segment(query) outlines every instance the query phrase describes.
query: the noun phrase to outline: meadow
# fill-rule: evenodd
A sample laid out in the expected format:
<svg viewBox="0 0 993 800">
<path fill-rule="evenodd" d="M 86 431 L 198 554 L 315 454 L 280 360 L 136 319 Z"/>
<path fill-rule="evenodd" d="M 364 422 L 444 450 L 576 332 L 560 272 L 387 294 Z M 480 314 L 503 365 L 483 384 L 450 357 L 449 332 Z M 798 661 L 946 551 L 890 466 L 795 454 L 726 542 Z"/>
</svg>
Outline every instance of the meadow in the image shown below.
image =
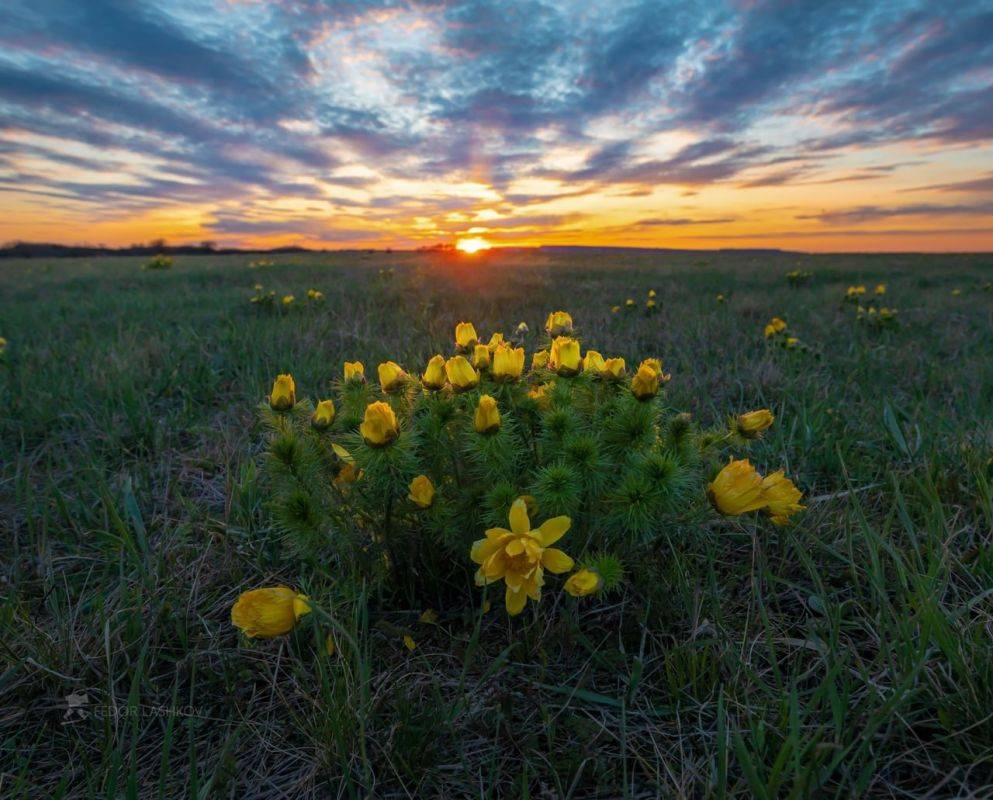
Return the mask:
<svg viewBox="0 0 993 800">
<path fill-rule="evenodd" d="M 144 270 L 135 258 L 0 261 L 0 335 L 9 340 L 0 368 L 0 659 L 0 794 L 8 798 L 65 797 L 987 797 L 993 794 L 993 371 L 993 256 L 494 251 L 475 255 L 356 253 L 272 256 L 263 267 L 246 256 L 178 257 L 170 269 Z M 470 319 L 483 336 L 527 323 L 533 335 L 558 308 L 571 312 L 585 346 L 629 360 L 658 355 L 671 375 L 664 401 L 708 427 L 749 409 L 770 408 L 776 423 L 743 453 L 765 469 L 783 467 L 802 490 L 807 508 L 789 526 L 773 527 L 735 518 L 672 522 L 661 546 L 612 593 L 578 603 L 556 590 L 515 618 L 499 604 L 480 614 L 467 559 L 465 604 L 352 602 L 341 610 L 339 652 L 328 655 L 305 630 L 269 640 L 246 640 L 231 623 L 231 606 L 245 589 L 301 581 L 274 537 L 258 409 L 278 373 L 292 372 L 300 395 L 318 399 L 346 360 L 398 361 L 418 373 L 433 353 L 449 352 L 456 323 Z M 899 325 L 880 328 L 857 320 L 846 287 L 884 283 Z M 780 315 L 805 349 L 771 347 L 762 328 Z M 249 302 L 258 285 L 295 301 L 269 309 Z M 784 276 L 795 268 L 813 273 L 808 283 L 793 287 Z M 649 289 L 656 291 L 656 313 L 644 310 Z"/>
</svg>

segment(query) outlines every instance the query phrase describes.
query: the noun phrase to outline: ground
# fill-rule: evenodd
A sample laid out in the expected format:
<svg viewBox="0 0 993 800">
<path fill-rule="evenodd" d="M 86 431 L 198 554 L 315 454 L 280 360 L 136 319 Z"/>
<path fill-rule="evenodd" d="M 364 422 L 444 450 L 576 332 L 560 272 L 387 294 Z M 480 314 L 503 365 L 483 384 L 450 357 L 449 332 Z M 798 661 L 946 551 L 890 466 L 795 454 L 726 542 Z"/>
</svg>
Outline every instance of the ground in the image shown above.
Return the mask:
<svg viewBox="0 0 993 800">
<path fill-rule="evenodd" d="M 0 335 L 9 341 L 0 369 L 0 580 L 0 790 L 4 797 L 624 797 L 989 796 L 993 791 L 993 332 L 993 256 L 490 252 L 472 256 L 367 253 L 278 256 L 262 267 L 243 256 L 177 258 L 171 270 L 147 270 L 130 258 L 0 261 Z M 514 621 L 494 607 L 478 627 L 466 608 L 439 608 L 437 624 L 418 623 L 420 611 L 371 601 L 347 621 L 362 656 L 328 658 L 304 636 L 249 643 L 230 625 L 229 607 L 245 588 L 296 581 L 291 565 L 273 555 L 256 407 L 277 373 L 291 370 L 303 395 L 318 396 L 348 358 L 374 365 L 389 357 L 419 369 L 435 351 L 448 351 L 455 323 L 472 319 L 481 333 L 542 324 L 547 311 L 571 310 L 586 345 L 630 359 L 657 353 L 672 374 L 667 401 L 707 425 L 752 408 L 769 407 L 777 423 L 749 453 L 757 465 L 784 465 L 805 493 L 808 509 L 793 526 L 776 529 L 717 519 L 701 532 L 673 528 L 655 562 L 636 566 L 641 581 L 606 599 L 568 605 L 552 596 Z M 900 322 L 894 331 L 859 323 L 842 298 L 848 285 L 882 283 Z M 810 350 L 786 351 L 766 345 L 761 329 L 776 314 Z M 285 311 L 249 304 L 256 283 L 297 300 Z M 784 275 L 797 267 L 814 273 L 808 285 L 791 288 Z M 657 291 L 658 313 L 643 312 L 647 290 Z M 306 302 L 311 287 L 325 293 L 323 302 Z M 612 313 L 630 296 L 638 309 Z"/>
</svg>

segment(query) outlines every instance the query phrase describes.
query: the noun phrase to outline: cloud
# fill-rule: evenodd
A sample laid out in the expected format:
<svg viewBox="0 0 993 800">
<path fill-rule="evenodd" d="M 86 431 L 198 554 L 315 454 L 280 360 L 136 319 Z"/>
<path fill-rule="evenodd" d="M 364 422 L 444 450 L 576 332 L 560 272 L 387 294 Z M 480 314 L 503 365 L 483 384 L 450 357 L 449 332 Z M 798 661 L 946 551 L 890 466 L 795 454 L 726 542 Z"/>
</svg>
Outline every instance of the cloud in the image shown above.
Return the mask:
<svg viewBox="0 0 993 800">
<path fill-rule="evenodd" d="M 794 217 L 801 220 L 816 220 L 829 223 L 844 222 L 862 222 L 896 217 L 919 216 L 936 217 L 984 215 L 993 214 L 993 202 L 947 205 L 927 203 L 890 207 L 862 206 L 848 209 L 827 211 L 814 214 L 799 214 Z"/>
</svg>

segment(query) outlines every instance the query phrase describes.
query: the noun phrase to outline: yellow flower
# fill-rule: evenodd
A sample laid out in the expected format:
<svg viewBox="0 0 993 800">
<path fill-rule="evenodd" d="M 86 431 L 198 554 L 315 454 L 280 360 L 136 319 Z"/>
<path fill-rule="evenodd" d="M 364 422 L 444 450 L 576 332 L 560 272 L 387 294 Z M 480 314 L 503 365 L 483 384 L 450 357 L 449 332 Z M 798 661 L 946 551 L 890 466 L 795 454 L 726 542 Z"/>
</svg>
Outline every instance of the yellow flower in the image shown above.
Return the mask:
<svg viewBox="0 0 993 800">
<path fill-rule="evenodd" d="M 592 374 L 599 376 L 603 374 L 605 362 L 602 356 L 599 352 L 592 350 L 588 350 L 582 362 L 583 368 L 583 372 Z"/>
<path fill-rule="evenodd" d="M 799 339 L 796 337 L 788 337 L 786 340 L 786 346 L 791 349 L 796 347 L 799 343 Z"/>
<path fill-rule="evenodd" d="M 414 478 L 409 485 L 409 493 L 408 498 L 421 508 L 426 509 L 432 505 L 436 492 L 435 488 L 430 480 L 427 476 L 422 474 Z"/>
<path fill-rule="evenodd" d="M 503 579 L 506 585 L 505 601 L 508 614 L 515 615 L 522 611 L 528 598 L 540 602 L 545 570 L 557 574 L 570 570 L 574 562 L 566 553 L 550 546 L 563 536 L 571 525 L 570 517 L 560 516 L 546 521 L 537 530 L 532 530 L 524 499 L 519 498 L 512 504 L 509 515 L 510 529 L 494 528 L 485 531 L 485 538 L 474 542 L 471 551 L 471 560 L 480 566 L 476 574 L 477 585 L 483 585 Z"/>
<path fill-rule="evenodd" d="M 478 336 L 472 323 L 465 322 L 461 322 L 457 324 L 455 332 L 456 344 L 461 351 L 467 352 L 474 347 L 478 340 Z"/>
<path fill-rule="evenodd" d="M 410 651 L 414 651 L 417 645 L 414 639 L 408 634 L 403 635 L 403 640 L 405 647 Z"/>
<path fill-rule="evenodd" d="M 427 624 L 435 624 L 438 620 L 438 614 L 434 610 L 429 608 L 422 612 L 418 620 L 420 623 Z"/>
<path fill-rule="evenodd" d="M 960 296 L 961 294 L 961 289 L 957 288 L 956 288 L 951 291 L 951 295 L 954 296 Z"/>
<path fill-rule="evenodd" d="M 615 314 L 619 312 L 620 310 L 620 305 L 616 305 L 611 307 L 611 313 Z"/>
<path fill-rule="evenodd" d="M 349 362 L 345 361 L 343 370 L 345 382 L 365 382 L 364 365 L 360 362 Z"/>
<path fill-rule="evenodd" d="M 649 299 L 646 304 L 646 309 L 650 310 L 654 309 L 656 307 L 656 303 L 654 299 Z"/>
<path fill-rule="evenodd" d="M 559 375 L 568 376 L 576 375 L 579 371 L 582 361 L 579 342 L 569 337 L 561 336 L 553 341 L 548 363 L 549 367 L 556 371 Z"/>
<path fill-rule="evenodd" d="M 748 439 L 754 439 L 759 438 L 762 432 L 770 427 L 773 423 L 774 417 L 768 409 L 761 409 L 737 415 L 736 424 L 736 428 L 740 435 Z"/>
<path fill-rule="evenodd" d="M 653 288 L 648 291 L 648 298 L 655 298 L 657 295 L 656 296 L 656 292 Z"/>
<path fill-rule="evenodd" d="M 606 359 L 603 363 L 602 376 L 610 380 L 618 381 L 623 379 L 626 367 L 624 358 L 617 357 Z"/>
<path fill-rule="evenodd" d="M 333 401 L 329 399 L 319 402 L 312 416 L 311 421 L 313 427 L 318 430 L 324 430 L 332 424 L 335 417 L 335 409 Z"/>
<path fill-rule="evenodd" d="M 717 303 L 720 304 L 724 303 L 726 298 L 724 294 L 722 293 L 718 293 L 715 298 Z"/>
<path fill-rule="evenodd" d="M 569 313 L 562 311 L 555 311 L 548 315 L 545 328 L 550 337 L 555 337 L 572 334 L 573 329 L 573 321 Z"/>
<path fill-rule="evenodd" d="M 625 302 L 625 306 L 629 308 L 633 308 L 636 304 L 633 298 L 628 298 Z"/>
<path fill-rule="evenodd" d="M 312 300 L 318 301 L 323 300 L 324 296 L 322 292 L 315 289 L 309 289 L 307 293 L 308 298 Z"/>
<path fill-rule="evenodd" d="M 787 524 L 791 515 L 806 508 L 798 502 L 802 497 L 802 492 L 798 490 L 791 480 L 785 476 L 784 471 L 780 470 L 762 479 L 762 496 L 767 504 L 763 512 L 769 515 L 773 523 L 779 525 Z"/>
<path fill-rule="evenodd" d="M 728 516 L 734 516 L 759 509 L 768 504 L 763 492 L 762 478 L 746 458 L 745 460 L 730 461 L 718 474 L 708 488 L 708 497 L 717 511 Z"/>
<path fill-rule="evenodd" d="M 496 401 L 491 395 L 482 395 L 479 400 L 474 417 L 474 426 L 476 431 L 481 434 L 489 434 L 494 433 L 499 430 L 501 423 L 501 418 Z"/>
<path fill-rule="evenodd" d="M 387 393 L 393 393 L 402 389 L 407 375 L 399 365 L 392 361 L 388 361 L 378 365 L 378 375 L 380 384 L 383 391 Z"/>
<path fill-rule="evenodd" d="M 451 358 L 446 362 L 445 368 L 449 381 L 456 392 L 464 392 L 472 389 L 479 383 L 479 376 L 470 363 L 463 356 L 459 355 Z"/>
<path fill-rule="evenodd" d="M 636 398 L 641 401 L 647 400 L 657 395 L 660 387 L 660 375 L 648 365 L 642 362 L 631 382 L 631 391 Z"/>
<path fill-rule="evenodd" d="M 368 445 L 375 447 L 380 447 L 388 445 L 395 441 L 399 435 L 399 429 L 396 417 L 393 410 L 386 402 L 376 401 L 366 407 L 363 421 L 360 425 L 360 432 Z"/>
<path fill-rule="evenodd" d="M 549 354 L 548 350 L 539 350 L 533 354 L 531 367 L 533 370 L 544 369 L 548 364 L 549 358 Z"/>
<path fill-rule="evenodd" d="M 475 369 L 481 371 L 489 368 L 490 364 L 490 350 L 488 346 L 484 344 L 478 344 L 474 347 L 472 364 Z"/>
<path fill-rule="evenodd" d="M 529 390 L 528 395 L 537 405 L 540 409 L 545 410 L 549 408 L 551 403 L 549 395 L 553 386 L 553 383 L 545 383 L 533 387 Z"/>
<path fill-rule="evenodd" d="M 568 578 L 564 585 L 565 591 L 573 597 L 581 597 L 593 594 L 599 591 L 603 584 L 602 577 L 594 570 L 586 568 L 581 568 Z"/>
<path fill-rule="evenodd" d="M 282 302 L 284 306 L 289 306 L 294 302 L 295 298 L 293 294 L 288 294 L 282 297 Z"/>
<path fill-rule="evenodd" d="M 300 617 L 310 612 L 310 607 L 306 596 L 284 586 L 278 586 L 247 591 L 241 594 L 231 610 L 231 622 L 250 638 L 270 638 L 286 634 L 294 628 Z"/>
<path fill-rule="evenodd" d="M 520 378 L 523 371 L 525 354 L 524 348 L 513 348 L 504 343 L 497 347 L 493 355 L 492 375 L 495 380 L 502 381 L 514 381 Z"/>
<path fill-rule="evenodd" d="M 875 290 L 874 289 L 876 295 L 884 295 L 887 290 L 886 284 L 881 283 L 876 285 Z"/>
<path fill-rule="evenodd" d="M 439 355 L 435 355 L 430 359 L 422 376 L 422 383 L 424 387 L 430 390 L 435 391 L 442 389 L 446 383 L 445 360 L 443 356 Z"/>
<path fill-rule="evenodd" d="M 290 374 L 279 374 L 275 380 L 269 400 L 270 405 L 274 410 L 281 411 L 285 411 L 290 409 L 296 404 L 295 385 L 294 380 Z"/>
<path fill-rule="evenodd" d="M 505 341 L 502 333 L 494 332 L 486 346 L 491 353 L 497 349 Z M 527 331 L 527 327 L 525 323 L 521 323 L 518 327 L 519 334 L 523 324 L 525 334 Z"/>
</svg>

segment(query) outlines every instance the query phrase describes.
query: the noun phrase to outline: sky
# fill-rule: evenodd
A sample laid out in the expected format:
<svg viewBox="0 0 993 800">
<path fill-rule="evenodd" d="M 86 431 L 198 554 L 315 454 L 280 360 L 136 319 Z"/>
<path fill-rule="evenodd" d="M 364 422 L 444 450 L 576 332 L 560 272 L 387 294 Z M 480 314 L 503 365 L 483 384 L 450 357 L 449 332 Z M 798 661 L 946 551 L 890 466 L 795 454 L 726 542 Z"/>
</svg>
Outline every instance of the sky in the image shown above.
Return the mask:
<svg viewBox="0 0 993 800">
<path fill-rule="evenodd" d="M 602 245 L 687 248 L 768 247 L 815 251 L 993 251 L 993 0 L 729 0 L 718 2 L 651 0 L 447 0 L 396 2 L 389 0 L 5 0 L 0 35 L 0 239 L 119 245 L 162 238 L 174 244 L 209 240 L 225 246 L 414 247 L 477 238 L 495 245 Z"/>
</svg>

